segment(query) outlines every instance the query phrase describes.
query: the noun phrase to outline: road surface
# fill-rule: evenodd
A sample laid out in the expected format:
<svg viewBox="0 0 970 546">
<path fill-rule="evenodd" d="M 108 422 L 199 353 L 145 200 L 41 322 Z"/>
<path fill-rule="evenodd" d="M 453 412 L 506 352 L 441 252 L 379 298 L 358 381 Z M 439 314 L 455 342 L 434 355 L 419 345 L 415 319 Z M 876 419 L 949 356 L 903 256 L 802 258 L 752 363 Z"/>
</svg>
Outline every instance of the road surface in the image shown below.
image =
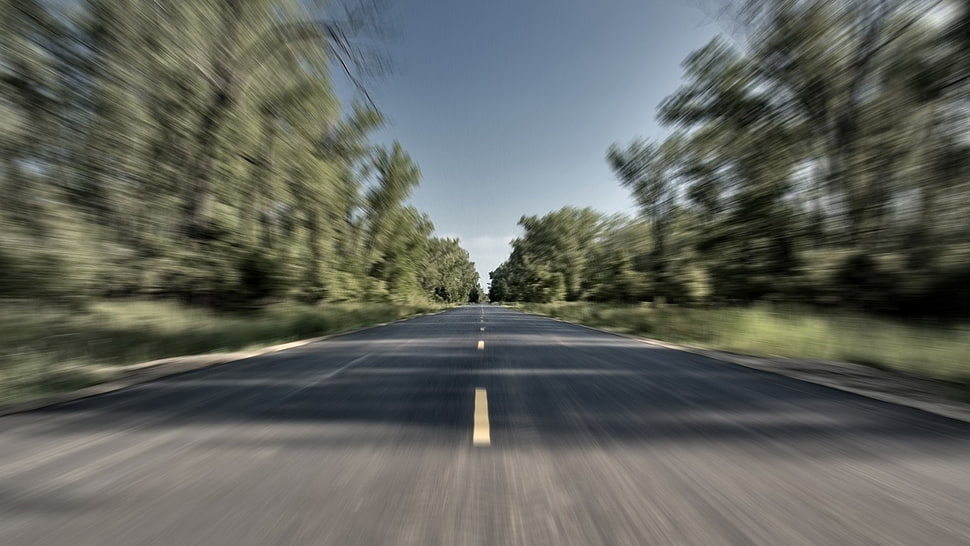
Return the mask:
<svg viewBox="0 0 970 546">
<path fill-rule="evenodd" d="M 811 544 L 970 544 L 970 425 L 922 412 L 494 306 L 474 305 L 193 373 L 39 411 L 0 418 L 0 545 L 127 545 L 146 544 L 211 545 L 342 544 L 378 545 Z"/>
</svg>

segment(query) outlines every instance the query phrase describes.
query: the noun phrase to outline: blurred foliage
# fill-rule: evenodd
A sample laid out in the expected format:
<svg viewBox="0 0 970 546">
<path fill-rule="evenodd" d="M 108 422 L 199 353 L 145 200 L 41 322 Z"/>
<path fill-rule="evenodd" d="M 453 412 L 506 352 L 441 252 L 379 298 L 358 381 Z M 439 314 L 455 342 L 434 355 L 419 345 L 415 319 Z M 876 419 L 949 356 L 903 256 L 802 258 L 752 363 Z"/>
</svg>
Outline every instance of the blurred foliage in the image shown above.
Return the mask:
<svg viewBox="0 0 970 546">
<path fill-rule="evenodd" d="M 966 1 L 810 0 L 738 0 L 717 10 L 737 32 L 732 41 L 721 36 L 684 59 L 683 85 L 659 105 L 658 118 L 671 132 L 661 141 L 638 140 L 608 149 L 607 160 L 622 185 L 630 190 L 643 213 L 635 220 L 581 220 L 586 231 L 576 231 L 577 212 L 567 208 L 539 219 L 523 217 L 524 236 L 514 242 L 511 257 L 491 274 L 491 299 L 539 302 L 581 298 L 598 301 L 665 301 L 675 303 L 748 303 L 761 300 L 848 307 L 872 312 L 940 316 L 965 316 L 970 308 L 970 227 L 965 210 L 970 198 L 970 9 Z"/>
<path fill-rule="evenodd" d="M 308 301 L 465 302 L 478 285 L 473 266 L 456 241 L 445 244 L 431 236 L 434 227 L 426 216 L 405 204 L 420 178 L 418 167 L 397 143 L 384 150 L 368 142 L 368 134 L 383 123 L 362 83 L 383 70 L 380 8 L 372 1 L 335 3 L 312 0 L 194 0 L 190 1 L 92 0 L 69 2 L 0 0 L 0 120 L 0 297 L 77 301 L 108 296 L 161 296 L 223 308 L 251 307 L 286 298 Z M 358 87 L 361 100 L 344 113 L 330 85 L 333 68 Z"/>
</svg>

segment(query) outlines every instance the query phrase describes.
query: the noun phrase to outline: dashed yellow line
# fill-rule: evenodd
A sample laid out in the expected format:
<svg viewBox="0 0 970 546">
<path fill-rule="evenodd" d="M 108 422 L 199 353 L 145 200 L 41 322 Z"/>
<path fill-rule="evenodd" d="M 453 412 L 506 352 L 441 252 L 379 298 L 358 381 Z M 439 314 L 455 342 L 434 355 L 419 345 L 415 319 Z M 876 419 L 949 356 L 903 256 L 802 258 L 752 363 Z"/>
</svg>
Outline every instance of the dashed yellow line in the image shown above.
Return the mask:
<svg viewBox="0 0 970 546">
<path fill-rule="evenodd" d="M 475 407 L 474 416 L 473 445 L 478 446 L 490 446 L 490 428 L 488 410 L 487 391 L 483 388 L 479 388 L 475 390 Z"/>
</svg>

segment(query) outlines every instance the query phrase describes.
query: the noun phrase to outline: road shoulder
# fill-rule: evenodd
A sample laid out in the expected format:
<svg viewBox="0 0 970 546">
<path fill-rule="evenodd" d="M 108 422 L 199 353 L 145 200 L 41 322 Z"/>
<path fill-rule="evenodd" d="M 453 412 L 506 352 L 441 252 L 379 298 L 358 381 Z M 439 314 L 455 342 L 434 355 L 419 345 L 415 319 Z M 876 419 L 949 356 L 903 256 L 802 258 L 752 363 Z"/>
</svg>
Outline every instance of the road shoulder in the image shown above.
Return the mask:
<svg viewBox="0 0 970 546">
<path fill-rule="evenodd" d="M 421 313 L 391 321 L 379 323 L 347 331 L 248 350 L 230 352 L 180 356 L 161 359 L 118 367 L 117 374 L 111 380 L 80 389 L 8 404 L 0 405 L 0 417 L 32 411 L 56 405 L 109 393 L 130 387 L 205 368 L 234 363 L 256 357 L 300 347 L 338 337 L 350 335 L 376 328 L 421 317 L 444 313 L 448 308 L 440 311 Z"/>
<path fill-rule="evenodd" d="M 795 359 L 779 357 L 763 357 L 679 344 L 602 329 L 543 315 L 536 315 L 588 329 L 637 341 L 648 345 L 700 355 L 712 360 L 776 374 L 864 396 L 869 398 L 917 409 L 938 415 L 970 423 L 970 405 L 947 397 L 944 393 L 958 386 L 944 381 L 912 376 L 905 374 L 847 362 L 809 359 Z"/>
</svg>

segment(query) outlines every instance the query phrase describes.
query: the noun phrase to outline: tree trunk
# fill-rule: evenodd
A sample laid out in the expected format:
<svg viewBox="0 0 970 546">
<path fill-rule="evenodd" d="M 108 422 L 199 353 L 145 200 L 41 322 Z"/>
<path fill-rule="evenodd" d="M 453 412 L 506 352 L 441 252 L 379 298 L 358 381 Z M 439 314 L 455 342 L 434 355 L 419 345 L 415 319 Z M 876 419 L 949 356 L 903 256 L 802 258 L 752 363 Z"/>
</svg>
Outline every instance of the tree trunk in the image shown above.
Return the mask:
<svg viewBox="0 0 970 546">
<path fill-rule="evenodd" d="M 270 174 L 273 156 L 273 150 L 276 142 L 277 122 L 275 115 L 271 112 L 266 112 L 262 121 L 262 138 L 250 171 L 250 177 L 243 200 L 245 209 L 243 231 L 247 239 L 266 242 L 269 235 L 265 232 L 268 228 L 267 223 L 263 221 L 264 210 L 267 205 L 267 199 L 268 193 L 265 189 L 267 179 Z M 257 238 L 257 229 L 259 233 Z"/>
<path fill-rule="evenodd" d="M 221 130 L 231 108 L 236 103 L 237 79 L 235 72 L 230 64 L 236 48 L 238 27 L 241 17 L 241 8 L 237 0 L 224 0 L 223 9 L 223 28 L 212 54 L 215 58 L 212 79 L 210 83 L 211 97 L 210 102 L 203 114 L 195 140 L 197 151 L 196 156 L 189 169 L 190 186 L 185 206 L 185 223 L 189 233 L 198 235 L 200 231 L 204 231 L 208 222 L 211 197 L 211 183 L 215 168 Z"/>
<path fill-rule="evenodd" d="M 308 267 L 308 275 L 310 282 L 309 288 L 315 295 L 321 284 L 320 277 L 322 253 L 320 247 L 320 231 L 317 212 L 311 208 L 307 208 L 308 245 L 310 254 L 310 263 Z"/>
</svg>

